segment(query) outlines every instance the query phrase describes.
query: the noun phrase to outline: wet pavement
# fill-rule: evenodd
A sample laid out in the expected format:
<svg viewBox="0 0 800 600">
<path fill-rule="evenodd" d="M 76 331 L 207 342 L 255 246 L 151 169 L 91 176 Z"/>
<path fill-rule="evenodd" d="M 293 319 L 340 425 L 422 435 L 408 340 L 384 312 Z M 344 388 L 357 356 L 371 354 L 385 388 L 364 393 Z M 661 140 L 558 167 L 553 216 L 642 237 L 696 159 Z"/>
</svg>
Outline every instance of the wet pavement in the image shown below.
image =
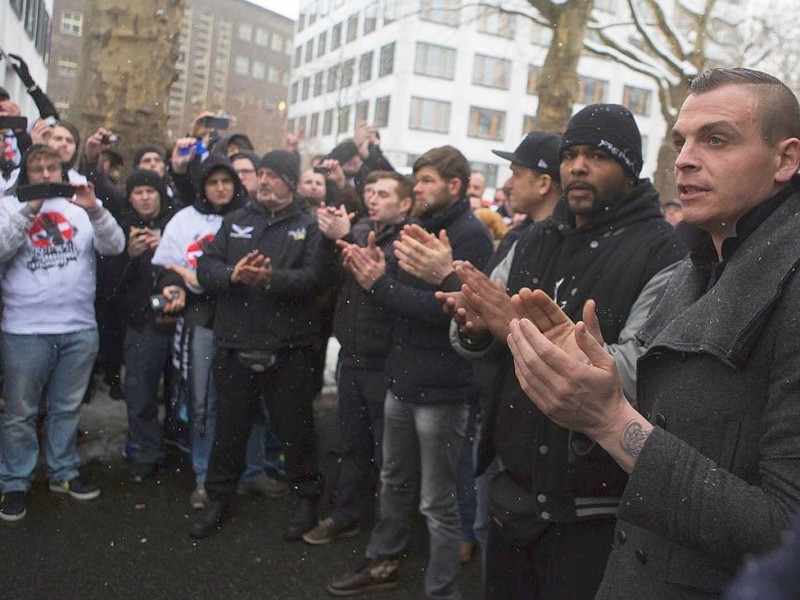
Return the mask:
<svg viewBox="0 0 800 600">
<path fill-rule="evenodd" d="M 84 472 L 101 486 L 102 495 L 94 501 L 78 502 L 66 496 L 49 492 L 45 482 L 36 481 L 27 502 L 27 517 L 17 524 L 0 523 L 0 599 L 77 598 L 149 599 L 306 599 L 329 598 L 324 587 L 332 576 L 345 572 L 361 561 L 369 530 L 356 537 L 317 547 L 282 541 L 281 534 L 291 514 L 290 499 L 272 500 L 252 496 L 237 497 L 236 514 L 215 536 L 199 541 L 187 536 L 192 512 L 187 501 L 194 482 L 187 455 L 171 450 L 166 470 L 155 479 L 138 485 L 130 482 L 120 451 L 126 435 L 124 402 L 111 400 L 100 388 L 91 403 L 83 408 L 80 450 L 86 464 Z M 401 587 L 393 592 L 369 594 L 369 598 L 402 600 L 423 597 L 422 583 L 427 556 L 427 533 L 422 517 L 415 515 L 413 538 L 401 565 Z M 329 482 L 335 479 L 336 457 L 330 450 L 336 446 L 335 395 L 327 393 L 315 404 L 320 460 Z M 464 568 L 460 584 L 465 599 L 480 598 L 480 566 L 475 558 Z M 319 508 L 326 515 L 330 506 L 329 489 Z"/>
</svg>

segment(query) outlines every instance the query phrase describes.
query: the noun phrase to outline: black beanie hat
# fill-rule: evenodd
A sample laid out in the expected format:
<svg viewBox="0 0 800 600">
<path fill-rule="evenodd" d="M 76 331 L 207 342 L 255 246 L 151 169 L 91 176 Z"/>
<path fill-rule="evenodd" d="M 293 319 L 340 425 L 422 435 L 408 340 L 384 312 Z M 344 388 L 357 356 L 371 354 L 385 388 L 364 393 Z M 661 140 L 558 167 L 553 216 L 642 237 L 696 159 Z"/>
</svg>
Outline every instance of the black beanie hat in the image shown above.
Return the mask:
<svg viewBox="0 0 800 600">
<path fill-rule="evenodd" d="M 159 147 L 155 145 L 145 145 L 137 148 L 133 155 L 132 160 L 132 164 L 134 168 L 138 168 L 139 163 L 145 154 L 149 153 L 154 152 L 158 154 L 165 160 L 165 149 Z"/>
<path fill-rule="evenodd" d="M 167 196 L 164 179 L 154 171 L 146 169 L 138 169 L 130 174 L 126 180 L 126 193 L 128 198 L 136 186 L 148 186 L 152 187 L 158 191 L 162 202 L 166 202 Z"/>
<path fill-rule="evenodd" d="M 643 164 L 641 135 L 632 113 L 625 106 L 613 104 L 591 104 L 582 109 L 571 118 L 563 135 L 559 154 L 566 148 L 578 145 L 587 145 L 605 150 L 622 165 L 626 171 L 638 179 Z"/>
<path fill-rule="evenodd" d="M 299 157 L 296 153 L 280 150 L 273 150 L 262 157 L 258 165 L 258 169 L 266 168 L 270 169 L 280 176 L 293 193 L 296 189 L 299 178 Z"/>
</svg>

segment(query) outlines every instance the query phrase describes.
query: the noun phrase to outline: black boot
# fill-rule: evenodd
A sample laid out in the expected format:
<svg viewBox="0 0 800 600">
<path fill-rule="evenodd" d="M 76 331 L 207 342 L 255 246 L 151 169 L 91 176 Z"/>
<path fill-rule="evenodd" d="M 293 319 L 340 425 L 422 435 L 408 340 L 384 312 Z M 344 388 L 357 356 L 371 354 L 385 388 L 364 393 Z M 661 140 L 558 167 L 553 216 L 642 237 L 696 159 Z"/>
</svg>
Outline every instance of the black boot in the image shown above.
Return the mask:
<svg viewBox="0 0 800 600">
<path fill-rule="evenodd" d="M 216 532 L 220 527 L 229 518 L 229 501 L 224 499 L 209 500 L 206 506 L 193 522 L 190 532 L 190 536 L 197 539 L 206 538 Z"/>
<path fill-rule="evenodd" d="M 282 537 L 287 541 L 292 542 L 296 542 L 301 540 L 304 533 L 308 532 L 315 527 L 317 522 L 316 515 L 316 508 L 317 498 L 299 498 L 287 528 Z"/>
</svg>

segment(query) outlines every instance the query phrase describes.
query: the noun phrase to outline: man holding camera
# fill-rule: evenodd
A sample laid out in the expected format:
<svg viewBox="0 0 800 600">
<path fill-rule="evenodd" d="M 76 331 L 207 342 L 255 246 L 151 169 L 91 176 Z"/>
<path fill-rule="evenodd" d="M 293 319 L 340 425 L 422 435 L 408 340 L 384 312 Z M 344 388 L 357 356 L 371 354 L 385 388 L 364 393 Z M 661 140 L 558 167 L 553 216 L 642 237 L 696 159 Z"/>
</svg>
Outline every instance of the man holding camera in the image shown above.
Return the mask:
<svg viewBox="0 0 800 600">
<path fill-rule="evenodd" d="M 0 204 L 0 260 L 5 266 L 0 284 L 4 309 L 2 321 L 3 393 L 6 403 L 3 415 L 0 454 L 1 520 L 18 521 L 26 516 L 25 499 L 39 452 L 35 423 L 42 399 L 47 403 L 47 474 L 51 491 L 70 495 L 74 499 L 89 500 L 99 496 L 99 489 L 80 475 L 80 460 L 76 446 L 79 409 L 90 378 L 98 344 L 98 337 L 94 311 L 95 275 L 95 254 L 119 254 L 124 248 L 124 234 L 112 216 L 98 202 L 90 185 L 75 186 L 69 198 L 58 195 L 70 192 L 56 189 L 62 185 L 61 160 L 56 150 L 37 144 L 24 155 L 19 180 L 19 194 L 30 184 L 50 184 L 39 195 L 22 204 L 12 197 L 5 197 Z"/>
<path fill-rule="evenodd" d="M 128 238 L 127 251 L 118 258 L 112 270 L 116 275 L 117 309 L 125 326 L 123 353 L 125 366 L 124 391 L 128 412 L 129 440 L 126 450 L 133 482 L 140 482 L 153 476 L 157 471 L 165 456 L 162 438 L 162 429 L 159 422 L 157 397 L 160 379 L 168 360 L 175 320 L 169 314 L 183 309 L 186 292 L 178 285 L 167 286 L 160 290 L 155 287 L 159 268 L 152 265 L 151 260 L 161 240 L 161 233 L 176 211 L 165 202 L 166 194 L 162 177 L 155 171 L 140 169 L 133 172 L 126 181 L 128 203 L 123 209 L 121 220 Z"/>
</svg>

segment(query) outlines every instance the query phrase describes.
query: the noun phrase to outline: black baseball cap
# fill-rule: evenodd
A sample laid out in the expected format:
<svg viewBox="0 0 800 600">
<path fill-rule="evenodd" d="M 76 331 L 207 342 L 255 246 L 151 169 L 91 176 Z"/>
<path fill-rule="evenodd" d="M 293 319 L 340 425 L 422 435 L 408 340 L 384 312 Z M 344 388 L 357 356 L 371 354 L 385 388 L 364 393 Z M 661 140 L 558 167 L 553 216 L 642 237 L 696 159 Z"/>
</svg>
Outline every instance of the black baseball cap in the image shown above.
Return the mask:
<svg viewBox="0 0 800 600">
<path fill-rule="evenodd" d="M 492 150 L 493 153 L 507 160 L 549 175 L 555 180 L 560 182 L 559 163 L 559 152 L 561 141 L 561 135 L 536 131 L 527 134 L 513 152 Z"/>
</svg>

